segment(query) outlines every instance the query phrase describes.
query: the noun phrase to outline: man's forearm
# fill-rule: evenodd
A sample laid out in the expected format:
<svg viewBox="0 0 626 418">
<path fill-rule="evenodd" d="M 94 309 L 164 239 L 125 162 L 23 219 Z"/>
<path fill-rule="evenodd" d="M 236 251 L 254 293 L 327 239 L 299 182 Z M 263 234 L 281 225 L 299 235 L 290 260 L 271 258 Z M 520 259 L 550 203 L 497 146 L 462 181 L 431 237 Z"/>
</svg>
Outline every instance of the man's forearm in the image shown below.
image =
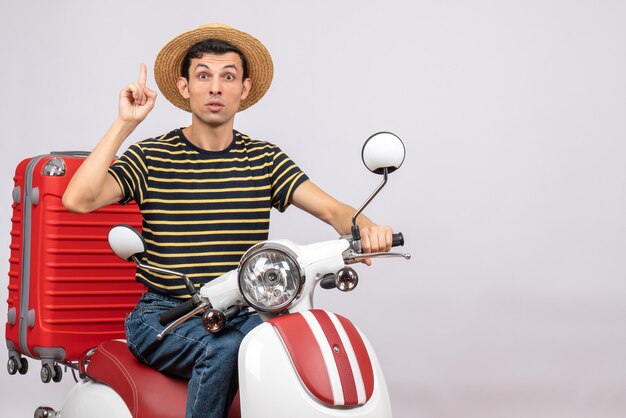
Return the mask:
<svg viewBox="0 0 626 418">
<path fill-rule="evenodd" d="M 350 206 L 338 201 L 308 180 L 300 185 L 295 191 L 293 195 L 293 203 L 300 208 L 322 220 L 330 225 L 341 235 L 351 234 L 352 218 L 356 210 Z M 391 243 L 391 228 L 378 226 L 363 214 L 360 214 L 357 218 L 357 224 L 361 232 L 364 248 L 368 251 L 372 250 L 377 251 L 389 250 Z"/>
<path fill-rule="evenodd" d="M 350 206 L 340 202 L 337 202 L 333 210 L 332 209 L 330 219 L 326 221 L 341 235 L 351 234 L 352 218 L 357 210 Z M 360 228 L 369 227 L 375 224 L 363 214 L 360 214 L 357 218 L 357 224 Z"/>
</svg>

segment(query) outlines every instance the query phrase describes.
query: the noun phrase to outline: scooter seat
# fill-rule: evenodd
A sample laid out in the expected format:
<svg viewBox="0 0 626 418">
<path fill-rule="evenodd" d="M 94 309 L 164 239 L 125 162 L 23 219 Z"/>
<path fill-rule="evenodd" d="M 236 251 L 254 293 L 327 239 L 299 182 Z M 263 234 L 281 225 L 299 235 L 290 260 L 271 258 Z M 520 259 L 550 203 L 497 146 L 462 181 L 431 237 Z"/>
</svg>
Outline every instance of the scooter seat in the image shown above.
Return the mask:
<svg viewBox="0 0 626 418">
<path fill-rule="evenodd" d="M 187 393 L 187 380 L 177 378 L 166 375 L 138 361 L 124 342 L 112 340 L 101 343 L 91 358 L 87 372 L 90 377 L 106 384 L 111 387 L 121 396 L 131 413 L 133 418 L 181 418 L 185 416 Z M 239 393 L 237 393 L 230 409 L 229 418 L 240 418 L 240 412 Z"/>
<path fill-rule="evenodd" d="M 101 343 L 91 358 L 87 372 L 89 376 L 106 384 L 115 390 L 123 399 L 131 413 L 133 418 L 180 418 L 185 416 L 188 381 L 168 376 L 138 361 L 124 342 L 112 340 Z"/>
</svg>

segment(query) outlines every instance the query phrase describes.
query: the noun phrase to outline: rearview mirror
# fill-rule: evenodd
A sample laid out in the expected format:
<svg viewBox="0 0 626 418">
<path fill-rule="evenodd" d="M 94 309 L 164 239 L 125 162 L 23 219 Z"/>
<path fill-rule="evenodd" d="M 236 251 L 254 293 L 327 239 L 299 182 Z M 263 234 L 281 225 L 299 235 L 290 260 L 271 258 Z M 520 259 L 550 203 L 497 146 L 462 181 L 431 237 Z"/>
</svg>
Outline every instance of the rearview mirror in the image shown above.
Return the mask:
<svg viewBox="0 0 626 418">
<path fill-rule="evenodd" d="M 405 156 L 405 148 L 401 138 L 390 132 L 378 132 L 369 137 L 364 144 L 362 151 L 362 159 L 366 167 L 371 171 L 377 174 L 383 174 L 386 167 L 388 174 L 398 169 L 403 163 Z"/>
<path fill-rule="evenodd" d="M 137 230 L 127 225 L 117 225 L 110 230 L 108 236 L 108 241 L 111 248 L 116 255 L 124 260 L 131 261 L 132 257 L 136 255 L 139 259 L 146 251 L 146 246 L 143 238 Z"/>
</svg>

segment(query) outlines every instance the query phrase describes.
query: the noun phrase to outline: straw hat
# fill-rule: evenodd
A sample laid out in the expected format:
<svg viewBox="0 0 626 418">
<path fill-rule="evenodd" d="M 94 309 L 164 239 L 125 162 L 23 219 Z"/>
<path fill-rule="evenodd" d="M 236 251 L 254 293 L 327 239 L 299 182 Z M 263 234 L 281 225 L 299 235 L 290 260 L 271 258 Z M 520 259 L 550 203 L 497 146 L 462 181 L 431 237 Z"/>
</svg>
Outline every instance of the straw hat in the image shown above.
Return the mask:
<svg viewBox="0 0 626 418">
<path fill-rule="evenodd" d="M 271 57 L 264 45 L 257 39 L 246 33 L 220 23 L 210 23 L 181 34 L 172 40 L 162 48 L 156 59 L 154 69 L 155 79 L 160 90 L 171 103 L 184 110 L 190 112 L 189 100 L 182 97 L 176 83 L 180 76 L 182 62 L 189 49 L 195 44 L 206 39 L 215 39 L 227 42 L 238 48 L 246 58 L 248 66 L 248 75 L 252 80 L 252 87 L 248 95 L 240 104 L 239 111 L 246 109 L 260 100 L 269 88 L 273 75 L 273 65 Z"/>
</svg>

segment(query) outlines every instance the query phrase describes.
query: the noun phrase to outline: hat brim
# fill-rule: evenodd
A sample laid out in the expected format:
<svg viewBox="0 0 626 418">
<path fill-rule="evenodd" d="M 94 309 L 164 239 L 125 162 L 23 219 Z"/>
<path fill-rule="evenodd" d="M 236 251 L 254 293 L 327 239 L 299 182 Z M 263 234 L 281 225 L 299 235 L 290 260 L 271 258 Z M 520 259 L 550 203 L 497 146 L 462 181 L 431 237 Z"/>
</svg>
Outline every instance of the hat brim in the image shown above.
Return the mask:
<svg viewBox="0 0 626 418">
<path fill-rule="evenodd" d="M 215 39 L 227 42 L 238 48 L 246 59 L 248 68 L 248 75 L 252 80 L 252 86 L 247 97 L 241 101 L 239 111 L 246 109 L 260 100 L 269 89 L 273 76 L 273 63 L 269 52 L 259 40 L 246 33 L 220 23 L 211 23 L 183 33 L 172 40 L 162 48 L 157 56 L 154 67 L 155 80 L 160 90 L 167 100 L 179 108 L 191 112 L 189 100 L 182 97 L 176 83 L 181 75 L 182 61 L 190 48 L 197 43 L 209 39 Z"/>
</svg>

